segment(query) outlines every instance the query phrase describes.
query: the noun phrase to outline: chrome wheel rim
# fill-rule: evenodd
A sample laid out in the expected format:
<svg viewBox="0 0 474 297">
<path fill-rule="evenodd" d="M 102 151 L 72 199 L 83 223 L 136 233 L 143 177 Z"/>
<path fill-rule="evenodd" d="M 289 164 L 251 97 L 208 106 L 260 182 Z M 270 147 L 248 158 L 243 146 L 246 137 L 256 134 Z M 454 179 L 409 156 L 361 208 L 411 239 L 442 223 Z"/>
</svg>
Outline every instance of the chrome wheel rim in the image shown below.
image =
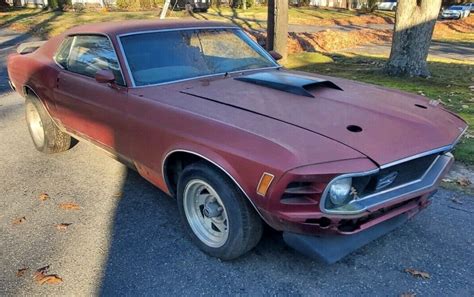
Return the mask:
<svg viewBox="0 0 474 297">
<path fill-rule="evenodd" d="M 34 142 L 38 147 L 42 147 L 44 143 L 44 137 L 45 137 L 43 125 L 41 118 L 36 108 L 33 104 L 27 104 L 26 109 L 26 117 L 30 133 Z"/>
<path fill-rule="evenodd" d="M 207 183 L 198 179 L 194 179 L 187 184 L 184 191 L 183 200 L 184 211 L 188 222 L 195 235 L 205 244 L 210 247 L 217 248 L 222 246 L 227 242 L 229 232 L 227 211 L 221 199 L 215 190 Z"/>
</svg>

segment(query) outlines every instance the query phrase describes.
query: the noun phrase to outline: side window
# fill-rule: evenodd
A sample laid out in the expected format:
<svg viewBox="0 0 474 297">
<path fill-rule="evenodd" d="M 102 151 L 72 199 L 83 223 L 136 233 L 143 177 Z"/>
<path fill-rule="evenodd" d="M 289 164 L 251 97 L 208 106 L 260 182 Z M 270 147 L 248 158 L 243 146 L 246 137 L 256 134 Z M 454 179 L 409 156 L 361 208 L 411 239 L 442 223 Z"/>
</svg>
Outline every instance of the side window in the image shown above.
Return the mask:
<svg viewBox="0 0 474 297">
<path fill-rule="evenodd" d="M 54 58 L 56 62 L 64 68 L 67 68 L 67 59 L 69 55 L 70 50 L 73 39 L 73 37 L 67 37 L 62 43 L 59 49 Z"/>
<path fill-rule="evenodd" d="M 111 70 L 115 75 L 117 84 L 124 85 L 124 81 L 120 69 L 117 57 L 113 48 L 108 38 L 103 36 L 95 35 L 78 35 L 73 37 L 73 39 L 67 60 L 66 66 L 65 68 L 70 71 L 91 77 L 94 77 L 97 71 L 105 69 Z"/>
</svg>

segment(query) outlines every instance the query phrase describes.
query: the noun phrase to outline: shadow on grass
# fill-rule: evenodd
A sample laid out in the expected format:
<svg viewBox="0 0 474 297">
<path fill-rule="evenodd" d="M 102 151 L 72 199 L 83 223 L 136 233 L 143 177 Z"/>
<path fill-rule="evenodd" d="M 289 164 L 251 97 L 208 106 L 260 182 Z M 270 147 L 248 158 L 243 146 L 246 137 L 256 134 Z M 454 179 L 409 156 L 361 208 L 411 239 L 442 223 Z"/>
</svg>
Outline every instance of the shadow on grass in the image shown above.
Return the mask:
<svg viewBox="0 0 474 297">
<path fill-rule="evenodd" d="M 266 20 L 262 20 L 255 18 L 250 18 L 239 16 L 239 11 L 235 8 L 231 8 L 231 15 L 226 14 L 225 11 L 218 7 L 213 8 L 217 13 L 207 12 L 206 14 L 213 17 L 218 17 L 228 21 L 240 27 L 251 30 L 261 30 L 266 28 Z M 192 16 L 197 19 L 203 19 L 207 20 L 208 19 L 205 14 L 193 13 Z"/>
<path fill-rule="evenodd" d="M 2 43 L 0 43 L 0 48 L 2 48 L 10 46 L 14 46 L 20 43 L 30 40 L 34 36 L 38 37 L 42 39 L 47 39 L 52 26 L 52 22 L 57 18 L 62 15 L 62 12 L 43 12 L 28 14 L 30 16 L 35 16 L 39 14 L 50 13 L 51 16 L 44 20 L 36 24 L 27 31 L 21 34 L 18 34 L 17 36 Z M 7 27 L 7 24 L 2 24 L 3 28 Z M 16 16 L 12 21 L 13 23 L 16 18 Z M 27 18 L 29 16 L 22 18 L 21 19 Z"/>
<path fill-rule="evenodd" d="M 12 18 L 5 21 L 0 24 L 0 29 L 6 28 L 15 23 L 23 20 L 27 18 L 37 16 L 39 15 L 48 13 L 48 11 L 46 10 L 35 10 L 34 12 L 28 13 L 23 13 L 19 14 Z M 23 8 L 10 8 L 12 9 L 8 9 L 8 11 L 2 11 L 5 13 L 12 13 L 19 12 L 23 10 Z"/>
</svg>

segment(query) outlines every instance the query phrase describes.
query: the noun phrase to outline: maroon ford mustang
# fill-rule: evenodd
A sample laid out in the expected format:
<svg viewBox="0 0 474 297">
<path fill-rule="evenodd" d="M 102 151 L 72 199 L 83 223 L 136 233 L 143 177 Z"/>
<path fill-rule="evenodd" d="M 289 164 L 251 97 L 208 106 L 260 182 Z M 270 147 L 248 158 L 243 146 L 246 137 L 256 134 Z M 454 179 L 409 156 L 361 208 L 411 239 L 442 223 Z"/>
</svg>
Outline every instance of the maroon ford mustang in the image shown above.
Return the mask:
<svg viewBox="0 0 474 297">
<path fill-rule="evenodd" d="M 462 119 L 420 96 L 343 79 L 290 71 L 281 68 L 275 61 L 277 54 L 266 52 L 237 27 L 215 22 L 136 21 L 88 25 L 75 28 L 42 44 L 24 44 L 7 60 L 11 87 L 26 98 L 26 119 L 35 147 L 46 154 L 69 150 L 75 139 L 90 141 L 122 161 L 159 188 L 177 199 L 182 219 L 191 238 L 206 253 L 224 259 L 233 259 L 252 249 L 261 239 L 263 222 L 282 232 L 287 244 L 308 255 L 318 257 L 330 263 L 340 259 L 352 251 L 395 228 L 427 206 L 441 178 L 453 162 L 451 151 L 467 126 Z"/>
</svg>

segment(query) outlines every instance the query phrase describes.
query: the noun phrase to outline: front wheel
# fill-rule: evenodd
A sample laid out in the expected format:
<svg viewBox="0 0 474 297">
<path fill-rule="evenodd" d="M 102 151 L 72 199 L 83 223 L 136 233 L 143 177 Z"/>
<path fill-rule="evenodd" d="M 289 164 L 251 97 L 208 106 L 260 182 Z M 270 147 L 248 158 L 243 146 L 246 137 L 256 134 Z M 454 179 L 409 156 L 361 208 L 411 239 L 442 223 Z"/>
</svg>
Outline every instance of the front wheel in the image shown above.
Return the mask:
<svg viewBox="0 0 474 297">
<path fill-rule="evenodd" d="M 228 177 L 218 170 L 204 162 L 199 162 L 188 166 L 183 170 L 178 183 L 178 202 L 180 214 L 186 229 L 191 238 L 199 248 L 209 255 L 225 260 L 229 260 L 239 257 L 255 247 L 261 238 L 263 227 L 260 218 L 241 191 Z"/>
</svg>

